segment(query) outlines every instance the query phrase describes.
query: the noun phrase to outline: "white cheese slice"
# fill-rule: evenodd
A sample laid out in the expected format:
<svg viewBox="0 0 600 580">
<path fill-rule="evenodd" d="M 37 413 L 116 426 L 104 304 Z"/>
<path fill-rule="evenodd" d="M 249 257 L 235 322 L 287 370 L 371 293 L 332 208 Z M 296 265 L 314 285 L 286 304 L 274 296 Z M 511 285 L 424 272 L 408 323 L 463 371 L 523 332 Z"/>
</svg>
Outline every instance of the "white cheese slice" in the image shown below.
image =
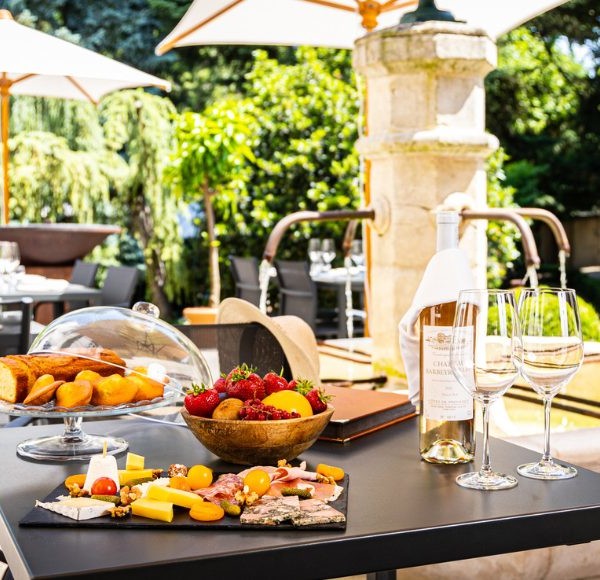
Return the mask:
<svg viewBox="0 0 600 580">
<path fill-rule="evenodd" d="M 88 498 L 81 497 L 79 498 L 70 498 L 53 502 L 41 502 L 36 500 L 35 506 L 60 514 L 75 520 L 86 520 L 102 516 L 108 513 L 108 510 L 115 506 L 111 502 L 107 502 Z"/>
</svg>

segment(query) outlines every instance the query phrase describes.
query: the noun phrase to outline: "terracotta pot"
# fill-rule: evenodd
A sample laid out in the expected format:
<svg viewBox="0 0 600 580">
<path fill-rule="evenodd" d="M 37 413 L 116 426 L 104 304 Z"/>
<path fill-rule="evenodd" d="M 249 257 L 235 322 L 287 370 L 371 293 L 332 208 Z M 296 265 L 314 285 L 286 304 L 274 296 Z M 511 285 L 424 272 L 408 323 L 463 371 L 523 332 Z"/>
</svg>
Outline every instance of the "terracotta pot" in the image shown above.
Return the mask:
<svg viewBox="0 0 600 580">
<path fill-rule="evenodd" d="M 183 309 L 183 315 L 188 323 L 193 324 L 216 324 L 217 318 L 218 308 L 204 307 L 188 307 Z"/>
</svg>

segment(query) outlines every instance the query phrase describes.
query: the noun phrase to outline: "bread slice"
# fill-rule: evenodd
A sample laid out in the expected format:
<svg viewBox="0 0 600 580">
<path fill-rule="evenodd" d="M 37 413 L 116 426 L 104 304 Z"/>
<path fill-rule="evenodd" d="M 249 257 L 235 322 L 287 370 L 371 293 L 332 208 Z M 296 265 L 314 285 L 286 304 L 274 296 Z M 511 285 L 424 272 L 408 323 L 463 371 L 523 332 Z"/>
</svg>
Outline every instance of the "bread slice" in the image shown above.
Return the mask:
<svg viewBox="0 0 600 580">
<path fill-rule="evenodd" d="M 20 362 L 7 357 L 0 357 L 0 399 L 12 403 L 18 403 L 23 401 L 28 393 L 32 379 L 32 374 L 29 368 Z"/>
</svg>

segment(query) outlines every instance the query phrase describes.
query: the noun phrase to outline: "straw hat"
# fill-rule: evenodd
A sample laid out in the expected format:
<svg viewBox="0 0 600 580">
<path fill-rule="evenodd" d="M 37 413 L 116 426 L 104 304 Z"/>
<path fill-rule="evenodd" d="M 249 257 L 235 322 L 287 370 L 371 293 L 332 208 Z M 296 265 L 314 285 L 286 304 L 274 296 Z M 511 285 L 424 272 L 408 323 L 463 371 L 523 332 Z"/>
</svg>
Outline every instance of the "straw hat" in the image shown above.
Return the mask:
<svg viewBox="0 0 600 580">
<path fill-rule="evenodd" d="M 319 384 L 319 358 L 316 339 L 311 327 L 299 317 L 287 315 L 283 316 L 269 317 L 248 301 L 236 298 L 227 298 L 221 302 L 216 321 L 221 324 L 258 323 L 271 332 L 281 346 L 286 357 L 294 378 L 310 379 L 314 384 Z"/>
</svg>

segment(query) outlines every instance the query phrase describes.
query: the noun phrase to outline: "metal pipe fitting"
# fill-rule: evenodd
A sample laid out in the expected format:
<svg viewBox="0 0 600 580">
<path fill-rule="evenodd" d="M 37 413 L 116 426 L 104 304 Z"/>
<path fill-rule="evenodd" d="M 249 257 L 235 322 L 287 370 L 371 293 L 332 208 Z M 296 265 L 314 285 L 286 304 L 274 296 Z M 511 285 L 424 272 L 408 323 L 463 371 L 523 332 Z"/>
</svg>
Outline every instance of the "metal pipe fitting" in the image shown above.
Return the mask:
<svg viewBox="0 0 600 580">
<path fill-rule="evenodd" d="M 514 211 L 523 217 L 541 221 L 548 225 L 552 232 L 558 247 L 568 256 L 570 255 L 571 248 L 563 225 L 556 215 L 547 210 L 539 208 L 514 208 Z"/>
</svg>

